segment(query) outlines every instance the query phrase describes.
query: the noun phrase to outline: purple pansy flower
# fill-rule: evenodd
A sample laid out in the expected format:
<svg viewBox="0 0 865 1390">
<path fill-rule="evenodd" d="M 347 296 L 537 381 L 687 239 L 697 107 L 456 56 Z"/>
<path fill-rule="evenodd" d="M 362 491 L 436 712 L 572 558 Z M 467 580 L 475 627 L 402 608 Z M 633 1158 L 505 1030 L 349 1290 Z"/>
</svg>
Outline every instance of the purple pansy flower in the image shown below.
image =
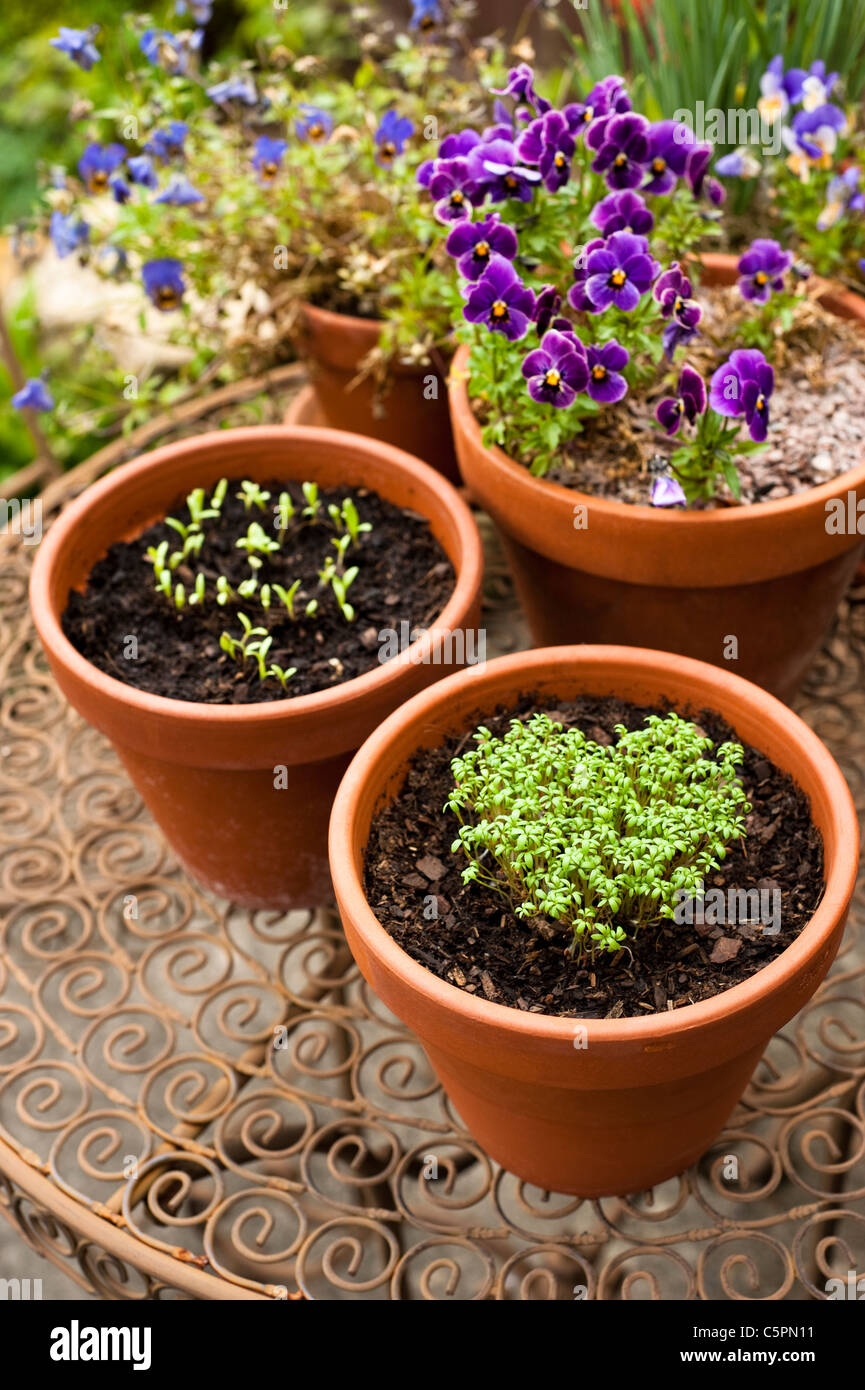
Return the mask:
<svg viewBox="0 0 865 1390">
<path fill-rule="evenodd" d="M 715 173 L 721 177 L 748 179 L 755 178 L 760 174 L 762 167 L 761 163 L 744 146 L 738 148 L 717 160 L 715 166 Z"/>
<path fill-rule="evenodd" d="M 321 143 L 327 140 L 333 129 L 333 121 L 331 117 L 323 108 L 307 103 L 302 103 L 299 108 L 301 114 L 295 123 L 295 132 L 298 139 L 315 143 Z"/>
<path fill-rule="evenodd" d="M 847 117 L 841 108 L 831 104 L 826 104 L 809 111 L 800 111 L 793 120 L 791 128 L 782 130 L 782 139 L 793 154 L 804 153 L 809 160 L 820 161 L 825 167 L 829 167 L 840 136 L 847 132 Z"/>
<path fill-rule="evenodd" d="M 447 165 L 448 160 L 468 157 L 473 150 L 483 142 L 477 130 L 467 128 L 457 134 L 446 136 L 440 146 L 436 159 L 423 161 L 417 169 L 417 181 L 422 187 L 429 188 L 433 176 Z"/>
<path fill-rule="evenodd" d="M 758 237 L 738 261 L 739 280 L 738 286 L 743 298 L 762 304 L 767 302 L 772 292 L 783 290 L 783 277 L 793 264 L 793 254 L 783 250 L 777 241 Z"/>
<path fill-rule="evenodd" d="M 723 416 L 739 418 L 744 415 L 752 440 L 762 442 L 766 439 L 769 420 L 769 402 L 774 386 L 774 372 L 762 353 L 755 349 L 739 349 L 732 353 L 728 362 L 716 370 L 711 379 L 709 399 L 713 410 Z"/>
<path fill-rule="evenodd" d="M 592 254 L 605 246 L 604 238 L 595 238 L 583 247 L 574 264 L 574 283 L 568 294 L 568 300 L 572 307 L 579 312 L 587 313 L 593 311 L 593 304 L 586 291 L 586 282 L 588 278 L 588 261 Z"/>
<path fill-rule="evenodd" d="M 195 189 L 191 182 L 184 175 L 178 174 L 173 177 L 163 191 L 151 201 L 155 204 L 162 204 L 180 207 L 205 202 L 205 197 L 199 190 Z"/>
<path fill-rule="evenodd" d="M 585 290 L 595 312 L 602 312 L 612 304 L 624 311 L 631 311 L 636 307 L 644 293 L 649 290 L 659 271 L 658 263 L 650 256 L 647 239 L 625 232 L 616 232 L 609 237 L 604 246 L 592 252 L 587 261 L 587 275 Z"/>
<path fill-rule="evenodd" d="M 510 261 L 516 256 L 518 245 L 517 235 L 510 226 L 500 221 L 496 213 L 479 222 L 463 221 L 453 228 L 448 237 L 445 246 L 447 253 L 456 259 L 459 274 L 472 283 L 482 277 L 494 254 Z"/>
<path fill-rule="evenodd" d="M 616 75 L 611 75 L 596 84 L 589 93 L 584 102 L 572 103 L 566 107 L 564 113 L 571 129 L 577 135 L 587 130 L 593 123 L 630 110 L 631 104 L 623 79 Z"/>
<path fill-rule="evenodd" d="M 816 222 L 818 230 L 825 231 L 834 226 L 847 211 L 858 212 L 865 210 L 865 194 L 860 189 L 861 170 L 856 166 L 851 166 L 840 175 L 834 177 L 830 180 L 826 193 L 826 202 Z"/>
<path fill-rule="evenodd" d="M 669 507 L 687 504 L 687 498 L 679 482 L 667 473 L 654 479 L 650 502 L 652 506 L 661 507 Z"/>
<path fill-rule="evenodd" d="M 430 194 L 436 199 L 434 214 L 439 221 L 446 223 L 463 220 L 469 217 L 472 211 L 471 199 L 476 192 L 470 164 L 464 157 L 437 161 L 428 185 Z"/>
<path fill-rule="evenodd" d="M 132 182 L 152 189 L 157 187 L 158 181 L 151 156 L 144 154 L 130 157 L 127 162 L 129 176 Z"/>
<path fill-rule="evenodd" d="M 223 105 L 232 101 L 236 101 L 251 107 L 257 106 L 258 98 L 253 79 L 248 75 L 228 78 L 205 89 L 207 96 L 216 104 Z"/>
<path fill-rule="evenodd" d="M 522 371 L 528 382 L 529 393 L 535 401 L 561 408 L 570 406 L 580 392 L 585 391 L 589 378 L 589 369 L 585 351 L 574 334 L 567 337 L 555 331 L 549 331 L 544 335 L 540 347 L 529 353 L 522 365 Z"/>
<path fill-rule="evenodd" d="M 596 205 L 591 214 L 591 220 L 605 238 L 618 231 L 629 231 L 640 236 L 645 236 L 653 229 L 655 219 L 640 195 L 627 188 L 619 192 L 610 193 Z"/>
<path fill-rule="evenodd" d="M 28 409 L 41 412 L 53 410 L 54 402 L 42 378 L 31 378 L 26 381 L 24 386 L 11 397 L 11 405 L 17 410 L 23 410 Z"/>
<path fill-rule="evenodd" d="M 675 186 L 678 173 L 682 173 L 681 162 L 681 141 L 676 138 L 680 123 L 670 120 L 664 120 L 651 126 L 649 133 L 648 165 L 647 170 L 648 178 L 643 190 L 647 194 L 658 195 L 669 193 Z"/>
<path fill-rule="evenodd" d="M 516 143 L 516 153 L 521 162 L 538 165 L 545 187 L 551 192 L 557 192 L 570 178 L 571 163 L 575 150 L 575 141 L 565 117 L 561 112 L 551 110 L 532 122 L 519 137 Z"/>
<path fill-rule="evenodd" d="M 677 433 L 683 420 L 687 419 L 690 424 L 694 423 L 698 415 L 705 412 L 707 401 L 706 389 L 702 376 L 687 364 L 682 369 L 677 385 L 675 397 L 665 397 L 659 404 L 656 411 L 656 417 L 669 436 Z"/>
<path fill-rule="evenodd" d="M 536 294 L 533 318 L 538 336 L 542 338 L 550 327 L 556 328 L 563 323 L 570 330 L 569 321 L 557 317 L 562 303 L 562 295 L 554 284 L 546 284 Z"/>
<path fill-rule="evenodd" d="M 252 164 L 258 176 L 259 183 L 267 185 L 274 182 L 279 172 L 282 160 L 288 147 L 287 142 L 283 140 L 260 136 L 255 143 L 252 159 Z"/>
<path fill-rule="evenodd" d="M 590 397 L 599 403 L 610 404 L 620 401 L 627 392 L 627 383 L 621 372 L 629 360 L 630 353 L 614 339 L 602 346 L 590 345 L 587 349 L 587 360 L 589 371 L 587 390 Z"/>
<path fill-rule="evenodd" d="M 499 139 L 475 147 L 470 156 L 471 169 L 478 187 L 495 202 L 516 198 L 526 203 L 532 199 L 535 185 L 541 181 L 541 174 L 538 170 L 526 167 L 521 164 L 515 145 L 509 141 Z"/>
<path fill-rule="evenodd" d="M 470 288 L 464 314 L 466 321 L 485 324 L 491 330 L 502 333 L 512 342 L 524 337 L 529 327 L 534 309 L 534 294 L 522 282 L 509 261 L 499 256 L 493 256 L 489 266 L 481 279 Z"/>
<path fill-rule="evenodd" d="M 166 128 L 158 129 L 153 132 L 144 147 L 145 152 L 157 158 L 163 163 L 167 163 L 174 155 L 183 153 L 183 145 L 188 132 L 188 124 L 180 121 L 171 121 Z"/>
<path fill-rule="evenodd" d="M 691 299 L 692 289 L 691 282 L 682 271 L 678 262 L 673 262 L 670 267 L 659 276 L 655 284 L 653 294 L 660 306 L 662 317 L 668 322 L 663 334 L 664 353 L 671 362 L 677 347 L 690 341 L 697 333 L 697 327 L 702 316 L 702 310 L 695 300 Z"/>
<path fill-rule="evenodd" d="M 115 175 L 110 181 L 110 188 L 115 201 L 122 205 L 129 201 L 131 194 L 131 188 L 122 175 Z"/>
<path fill-rule="evenodd" d="M 92 143 L 85 150 L 78 164 L 78 171 L 89 192 L 100 193 L 108 189 L 111 176 L 123 162 L 126 156 L 125 148 L 117 143 L 103 146 L 98 143 Z"/>
<path fill-rule="evenodd" d="M 523 63 L 508 72 L 507 85 L 501 89 L 491 89 L 494 95 L 501 96 L 509 96 L 520 102 L 527 102 L 536 114 L 542 114 L 550 109 L 551 105 L 548 101 L 537 94 L 534 88 L 534 71 L 527 63 Z"/>
<path fill-rule="evenodd" d="M 182 262 L 173 258 L 161 258 L 148 261 L 142 266 L 142 275 L 145 291 L 155 306 L 162 311 L 170 311 L 180 307 L 185 288 Z"/>
<path fill-rule="evenodd" d="M 604 173 L 608 187 L 615 189 L 637 188 L 643 180 L 649 152 L 649 121 L 640 114 L 631 111 L 593 123 L 586 136 L 586 145 L 597 153 L 591 165 L 594 171 Z"/>
<path fill-rule="evenodd" d="M 88 224 L 72 215 L 66 215 L 55 209 L 51 216 L 49 229 L 52 242 L 59 258 L 63 259 L 74 252 L 81 245 L 88 242 L 90 230 Z"/>
<path fill-rule="evenodd" d="M 374 136 L 376 147 L 376 162 L 383 167 L 390 167 L 396 157 L 402 153 L 406 142 L 414 132 L 414 124 L 406 117 L 400 117 L 393 107 L 385 113 Z"/>
<path fill-rule="evenodd" d="M 50 40 L 50 46 L 65 53 L 84 71 L 90 71 L 96 62 L 100 61 L 101 56 L 93 42 L 99 30 L 99 26 L 95 24 L 84 30 L 78 30 L 60 25 L 58 36 Z"/>
</svg>

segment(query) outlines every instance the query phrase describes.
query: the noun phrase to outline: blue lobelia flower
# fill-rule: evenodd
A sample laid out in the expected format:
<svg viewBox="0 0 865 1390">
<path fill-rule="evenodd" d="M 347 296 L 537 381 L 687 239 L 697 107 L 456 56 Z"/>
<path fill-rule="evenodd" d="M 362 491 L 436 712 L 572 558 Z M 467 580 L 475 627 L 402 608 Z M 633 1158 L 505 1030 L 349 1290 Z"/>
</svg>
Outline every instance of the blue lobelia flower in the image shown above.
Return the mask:
<svg viewBox="0 0 865 1390">
<path fill-rule="evenodd" d="M 295 124 L 295 131 L 298 139 L 315 143 L 321 143 L 328 138 L 333 128 L 333 121 L 329 114 L 320 107 L 306 103 L 302 103 L 299 108 L 301 115 Z"/>
<path fill-rule="evenodd" d="M 78 164 L 78 171 L 89 192 L 94 194 L 106 191 L 109 187 L 111 176 L 126 158 L 126 150 L 122 145 L 114 144 L 103 146 L 98 143 L 92 143 L 85 150 Z"/>
<path fill-rule="evenodd" d="M 374 136 L 376 148 L 376 162 L 383 167 L 390 167 L 398 155 L 402 154 L 406 142 L 414 132 L 414 124 L 406 117 L 400 117 L 395 109 L 390 109 L 384 115 Z"/>
<path fill-rule="evenodd" d="M 127 161 L 127 168 L 132 182 L 152 189 L 158 187 L 158 180 L 151 156 L 147 154 L 132 156 Z"/>
<path fill-rule="evenodd" d="M 586 353 L 581 342 L 574 334 L 564 335 L 551 329 L 543 337 L 540 347 L 529 353 L 522 363 L 522 373 L 527 380 L 529 393 L 535 401 L 561 408 L 572 405 L 578 394 L 586 389 L 589 379 L 589 368 Z"/>
<path fill-rule="evenodd" d="M 732 353 L 727 363 L 718 368 L 711 378 L 709 400 L 713 410 L 723 416 L 737 418 L 744 415 L 752 440 L 763 443 L 767 436 L 769 420 L 769 401 L 774 388 L 774 372 L 761 351 L 754 349 L 738 349 Z"/>
<path fill-rule="evenodd" d="M 189 129 L 186 123 L 179 121 L 171 121 L 166 128 L 158 129 L 152 133 L 148 141 L 144 146 L 145 152 L 166 163 L 174 156 L 183 153 L 183 145 Z"/>
<path fill-rule="evenodd" d="M 142 275 L 145 291 L 155 306 L 162 311 L 170 311 L 180 307 L 185 289 L 182 264 L 179 260 L 171 258 L 162 258 L 147 261 L 142 268 Z"/>
<path fill-rule="evenodd" d="M 668 435 L 676 435 L 684 419 L 693 425 L 698 415 L 705 412 L 707 403 L 707 393 L 702 376 L 694 369 L 686 364 L 682 369 L 677 385 L 675 397 L 665 397 L 659 404 L 656 411 L 656 417 Z"/>
<path fill-rule="evenodd" d="M 185 206 L 205 202 L 205 196 L 193 186 L 191 182 L 183 175 L 177 173 L 169 182 L 163 191 L 151 201 L 155 204 L 163 204 L 171 206 Z"/>
<path fill-rule="evenodd" d="M 41 378 L 29 378 L 21 389 L 11 397 L 11 404 L 17 410 L 23 410 L 28 409 L 43 412 L 52 410 L 54 406 L 54 401 L 44 382 Z"/>
<path fill-rule="evenodd" d="M 412 6 L 412 14 L 409 26 L 410 30 L 417 30 L 423 33 L 430 33 L 443 23 L 443 14 L 439 0 L 411 0 Z"/>
<path fill-rule="evenodd" d="M 252 164 L 258 176 L 259 182 L 266 185 L 274 182 L 279 172 L 281 163 L 288 146 L 285 140 L 277 139 L 261 136 L 256 140 L 252 158 Z"/>
<path fill-rule="evenodd" d="M 51 47 L 65 53 L 84 71 L 90 71 L 96 62 L 100 61 L 101 56 L 93 42 L 99 30 L 99 26 L 94 24 L 85 30 L 81 30 L 60 26 L 58 36 L 50 40 Z"/>
<path fill-rule="evenodd" d="M 463 314 L 468 322 L 481 323 L 493 331 L 501 333 L 511 341 L 516 341 L 525 336 L 531 323 L 535 300 L 532 291 L 525 286 L 509 261 L 494 254 L 486 271 L 479 281 L 469 287 L 468 298 Z"/>
<path fill-rule="evenodd" d="M 226 79 L 206 89 L 207 96 L 217 104 L 222 105 L 232 101 L 236 101 L 251 107 L 257 105 L 258 98 L 254 83 L 251 77 L 246 75 Z"/>
<path fill-rule="evenodd" d="M 190 49 L 195 46 L 167 30 L 149 29 L 142 34 L 139 42 L 140 48 L 150 63 L 173 75 L 183 75 L 187 70 Z"/>
<path fill-rule="evenodd" d="M 71 214 L 67 216 L 63 214 L 58 210 L 54 210 L 51 216 L 49 228 L 51 239 L 59 257 L 64 258 L 71 254 L 81 245 L 86 243 L 89 239 L 89 226 L 82 219 L 77 219 Z"/>
</svg>

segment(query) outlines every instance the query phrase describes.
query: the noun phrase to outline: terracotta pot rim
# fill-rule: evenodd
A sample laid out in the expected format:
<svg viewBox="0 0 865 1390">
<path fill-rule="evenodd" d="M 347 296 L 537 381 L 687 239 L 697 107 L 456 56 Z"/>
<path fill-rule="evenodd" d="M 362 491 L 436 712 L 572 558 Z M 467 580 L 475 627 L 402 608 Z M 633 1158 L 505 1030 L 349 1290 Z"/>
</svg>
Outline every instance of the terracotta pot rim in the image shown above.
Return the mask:
<svg viewBox="0 0 865 1390">
<path fill-rule="evenodd" d="M 569 509 L 581 504 L 591 508 L 596 514 L 610 518 L 627 515 L 657 529 L 683 526 L 728 528 L 755 518 L 780 518 L 800 510 L 820 505 L 865 483 L 865 456 L 860 464 L 828 481 L 787 498 L 694 512 L 652 507 L 648 504 L 632 504 L 570 489 L 559 483 L 532 475 L 526 466 L 513 459 L 497 445 L 483 446 L 481 438 L 481 427 L 471 408 L 468 391 L 468 362 L 471 347 L 463 343 L 454 357 L 448 382 L 451 405 L 457 424 L 486 455 L 492 465 L 508 476 L 525 479 L 544 488 L 548 496 L 568 505 Z M 846 303 L 865 332 L 865 299 L 840 288 L 836 291 L 828 290 L 825 299 Z M 707 253 L 699 258 L 707 269 L 729 274 L 735 270 L 737 258 L 726 253 Z"/>
<path fill-rule="evenodd" d="M 481 545 L 470 510 L 451 483 L 429 465 L 395 447 L 370 438 L 324 427 L 273 425 L 211 431 L 159 447 L 119 466 L 90 486 L 61 512 L 39 545 L 31 573 L 29 590 L 34 622 L 43 645 L 74 678 L 104 699 L 124 707 L 132 717 L 145 713 L 181 721 L 201 729 L 217 720 L 224 725 L 240 728 L 339 713 L 344 703 L 369 697 L 397 681 L 407 665 L 427 663 L 447 633 L 459 628 L 481 583 L 483 564 Z M 59 608 L 51 596 L 51 582 L 58 554 L 93 506 L 109 493 L 122 489 L 129 479 L 167 467 L 199 449 L 210 450 L 218 441 L 241 454 L 245 444 L 265 440 L 277 443 L 295 442 L 368 452 L 415 478 L 440 496 L 448 511 L 460 554 L 453 591 L 433 626 L 401 656 L 327 690 L 309 693 L 288 700 L 240 705 L 225 705 L 176 699 L 139 690 L 99 670 L 78 652 L 62 631 Z"/>
<path fill-rule="evenodd" d="M 743 678 L 700 661 L 642 648 L 586 645 L 535 649 L 510 655 L 456 673 L 410 699 L 384 721 L 355 754 L 339 788 L 332 811 L 329 838 L 331 873 L 337 900 L 373 957 L 432 1006 L 453 1013 L 472 1026 L 506 1030 L 512 1036 L 532 1041 L 572 1045 L 575 1025 L 585 1028 L 589 1045 L 655 1043 L 671 1033 L 681 1034 L 741 1014 L 790 980 L 831 934 L 855 887 L 858 867 L 859 830 L 853 799 L 838 765 L 815 733 L 781 701 Z M 826 866 L 826 883 L 820 904 L 797 938 L 774 960 L 747 979 L 708 999 L 665 1013 L 615 1020 L 577 1019 L 531 1014 L 469 994 L 441 979 L 408 955 L 381 925 L 365 897 L 361 868 L 362 850 L 354 855 L 353 824 L 360 799 L 391 741 L 404 726 L 447 706 L 451 695 L 497 674 L 513 673 L 516 683 L 530 689 L 533 675 L 556 665 L 576 675 L 580 667 L 628 666 L 636 673 L 669 673 L 672 693 L 678 684 L 697 680 L 713 688 L 703 696 L 723 715 L 729 698 L 744 699 L 760 712 L 763 722 L 787 734 L 814 777 L 828 788 L 831 799 L 831 825 L 837 848 Z"/>
<path fill-rule="evenodd" d="M 300 300 L 300 308 L 302 313 L 317 317 L 322 320 L 324 326 L 334 331 L 339 331 L 339 324 L 348 324 L 359 331 L 365 329 L 376 330 L 376 337 L 388 321 L 382 318 L 368 318 L 323 308 L 313 304 L 306 300 Z"/>
</svg>

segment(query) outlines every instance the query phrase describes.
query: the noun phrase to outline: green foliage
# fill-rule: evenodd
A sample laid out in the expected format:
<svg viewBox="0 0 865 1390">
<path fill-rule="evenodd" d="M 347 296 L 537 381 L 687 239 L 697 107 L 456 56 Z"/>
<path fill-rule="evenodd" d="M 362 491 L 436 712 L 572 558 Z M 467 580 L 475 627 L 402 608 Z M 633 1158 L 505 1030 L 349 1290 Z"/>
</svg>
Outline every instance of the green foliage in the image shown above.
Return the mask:
<svg viewBox="0 0 865 1390">
<path fill-rule="evenodd" d="M 617 741 L 605 747 L 539 713 L 524 723 L 513 719 L 509 731 L 499 738 L 482 726 L 475 732 L 476 749 L 452 761 L 454 789 L 447 805 L 462 824 L 452 848 L 469 858 L 463 881 L 476 881 L 502 895 L 520 918 L 543 916 L 572 932 L 571 952 L 580 958 L 620 950 L 644 929 L 672 916 L 683 895 L 698 895 L 703 875 L 718 866 L 731 843 L 744 835 L 749 807 L 736 770 L 744 755 L 740 745 L 726 742 L 717 748 L 694 724 L 674 714 L 648 717 L 643 728 L 632 732 L 616 725 Z"/>
</svg>

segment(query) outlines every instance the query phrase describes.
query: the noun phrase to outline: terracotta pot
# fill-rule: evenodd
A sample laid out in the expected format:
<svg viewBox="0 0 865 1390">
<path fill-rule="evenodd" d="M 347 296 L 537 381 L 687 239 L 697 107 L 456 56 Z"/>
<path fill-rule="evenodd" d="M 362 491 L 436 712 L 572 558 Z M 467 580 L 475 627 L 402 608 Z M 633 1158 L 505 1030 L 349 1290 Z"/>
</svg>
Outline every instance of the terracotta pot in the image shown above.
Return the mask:
<svg viewBox="0 0 865 1390">
<path fill-rule="evenodd" d="M 858 829 L 852 799 L 840 770 L 819 739 L 788 708 L 752 684 L 704 663 L 633 648 L 588 646 L 530 651 L 498 659 L 450 677 L 400 708 L 366 741 L 349 768 L 335 800 L 330 831 L 330 856 L 335 891 L 349 945 L 365 978 L 390 1010 L 415 1031 L 451 1101 L 473 1136 L 504 1168 L 545 1189 L 592 1197 L 641 1191 L 683 1170 L 707 1149 L 723 1127 L 772 1035 L 800 1010 L 827 973 L 840 941 L 857 871 Z M 379 924 L 363 893 L 363 856 L 373 815 L 398 792 L 412 756 L 476 725 L 496 707 L 512 705 L 526 692 L 553 706 L 582 694 L 611 695 L 650 705 L 668 697 L 679 711 L 715 709 L 751 744 L 792 775 L 808 796 L 825 845 L 826 891 L 820 906 L 795 942 L 750 979 L 708 1000 L 667 1013 L 615 1020 L 573 1020 L 526 1013 L 462 992 L 411 959 Z"/>
<path fill-rule="evenodd" d="M 279 909 L 320 904 L 331 900 L 326 843 L 330 803 L 352 753 L 387 714 L 448 669 L 441 662 L 460 649 L 445 634 L 477 625 L 482 564 L 481 542 L 470 512 L 451 486 L 430 468 L 392 447 L 334 431 L 263 427 L 212 432 L 163 447 L 113 471 L 71 504 L 50 529 L 36 556 L 31 583 L 31 600 L 36 626 L 53 672 L 68 701 L 91 724 L 109 738 L 150 811 L 186 868 L 201 884 L 245 906 Z M 222 476 L 243 475 L 259 482 L 276 476 L 373 489 L 392 502 L 425 515 L 457 572 L 456 587 L 438 622 L 406 655 L 326 691 L 259 705 L 219 706 L 149 695 L 102 673 L 81 656 L 64 636 L 59 622 L 71 589 L 83 587 L 93 565 L 113 542 L 138 535 L 195 486 L 211 487 Z"/>
<path fill-rule="evenodd" d="M 468 348 L 459 350 L 450 379 L 451 414 L 462 475 L 475 500 L 491 514 L 502 534 L 517 589 L 536 643 L 611 642 L 655 647 L 726 666 L 790 701 L 820 645 L 863 552 L 861 534 L 828 535 L 826 506 L 830 499 L 865 498 L 865 459 L 854 469 L 803 494 L 780 500 L 702 512 L 657 509 L 598 498 L 536 477 L 498 448 L 485 449 L 467 392 Z M 840 291 L 826 298 L 829 309 L 865 324 L 865 300 Z M 730 284 L 736 277 L 734 257 L 705 256 L 706 280 Z"/>
<path fill-rule="evenodd" d="M 311 365 L 311 379 L 318 403 L 318 423 L 381 440 L 423 459 L 452 481 L 460 481 L 448 409 L 446 383 L 432 366 L 395 365 L 389 385 L 378 402 L 375 382 L 370 378 L 355 384 L 364 357 L 378 344 L 383 326 L 381 322 L 334 313 L 306 304 L 302 306 L 303 326 L 301 348 Z"/>
</svg>

